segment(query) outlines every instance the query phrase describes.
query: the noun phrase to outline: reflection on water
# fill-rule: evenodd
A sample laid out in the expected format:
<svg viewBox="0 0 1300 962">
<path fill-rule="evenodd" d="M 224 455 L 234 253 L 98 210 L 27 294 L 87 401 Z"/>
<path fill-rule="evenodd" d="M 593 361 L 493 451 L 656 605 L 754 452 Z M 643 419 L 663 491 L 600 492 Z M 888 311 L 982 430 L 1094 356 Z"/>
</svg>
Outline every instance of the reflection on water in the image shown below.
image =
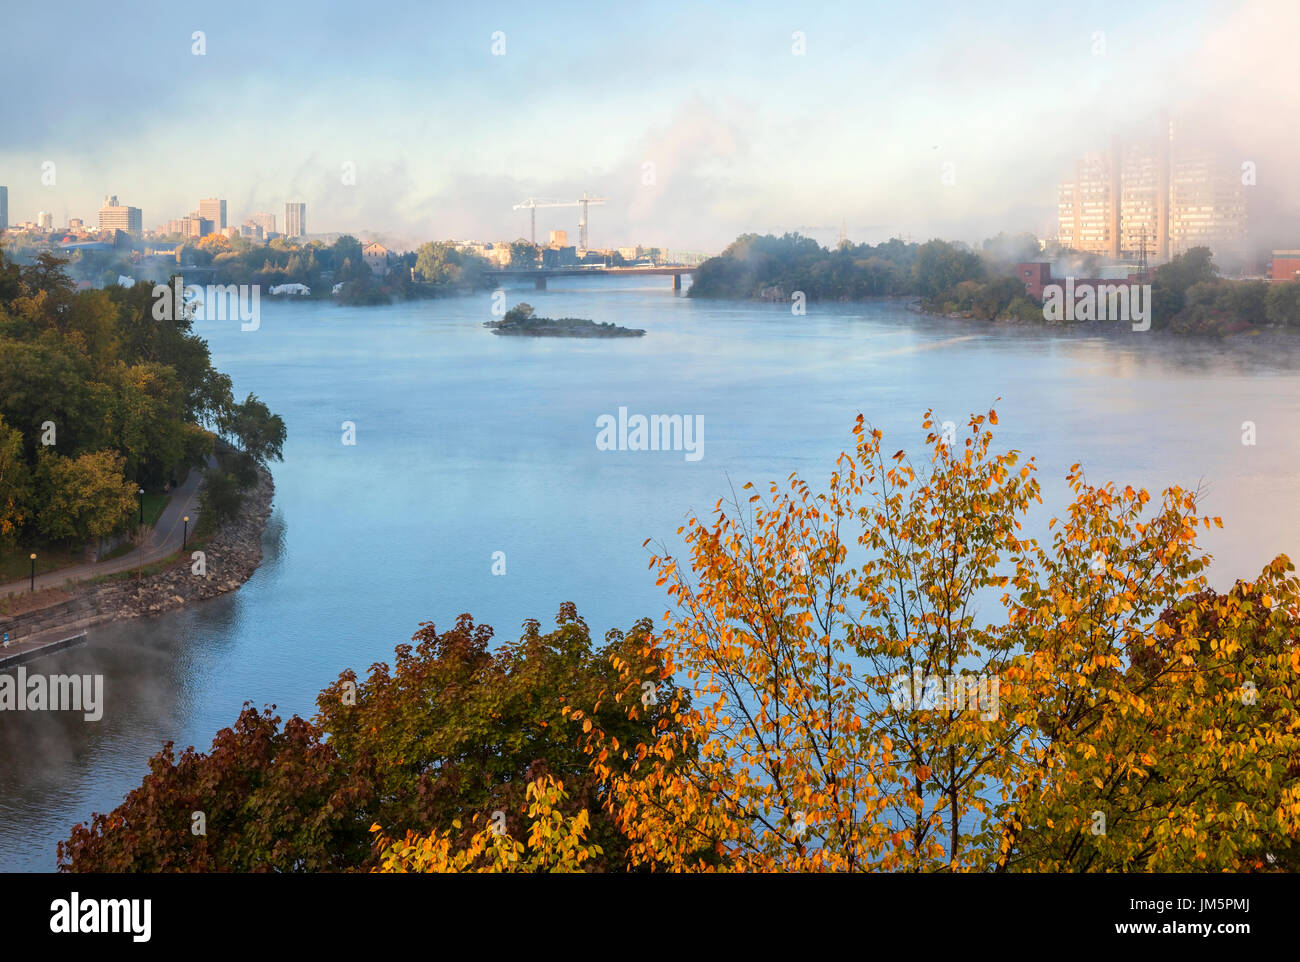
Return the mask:
<svg viewBox="0 0 1300 962">
<path fill-rule="evenodd" d="M 342 670 L 384 660 L 427 619 L 444 626 L 466 610 L 507 638 L 528 616 L 548 621 L 563 601 L 573 600 L 596 634 L 664 611 L 665 599 L 646 567 L 645 537 L 669 538 L 688 510 L 707 511 L 730 484 L 783 478 L 793 469 L 823 484 L 859 410 L 904 446 L 916 446 L 925 408 L 959 423 L 1000 396 L 998 441 L 1038 457 L 1046 504 L 1033 521 L 1038 534 L 1066 498 L 1063 473 L 1077 459 L 1093 481 L 1206 486 L 1206 510 L 1224 516 L 1225 529 L 1208 535 L 1217 585 L 1255 573 L 1278 551 L 1300 552 L 1296 483 L 1300 460 L 1300 367 L 1295 350 L 1156 337 L 1063 337 L 916 317 L 897 304 L 815 305 L 800 319 L 780 305 L 698 303 L 673 296 L 668 286 L 579 278 L 512 294 L 547 315 L 587 317 L 647 329 L 645 338 L 596 342 L 494 337 L 479 325 L 490 317 L 490 296 L 371 308 L 266 303 L 260 330 L 241 334 L 237 324 L 204 324 L 218 366 L 233 375 L 237 395 L 253 391 L 285 418 L 289 433 L 261 568 L 240 592 L 189 609 L 94 629 L 87 645 L 31 664 L 30 671 L 104 673 L 106 707 L 101 722 L 55 713 L 0 715 L 0 870 L 51 870 L 56 846 L 74 823 L 116 805 L 139 781 L 163 740 L 205 748 L 246 702 L 278 705 L 282 714 L 312 712 L 315 694 Z M 631 413 L 703 415 L 704 458 L 690 463 L 678 452 L 601 452 L 595 448 L 596 418 L 625 406 Z M 344 420 L 356 422 L 357 446 L 340 444 Z M 494 551 L 507 553 L 507 575 L 490 574 Z M 1254 421 L 1259 444 L 1241 445 L 1241 425 Z"/>
</svg>

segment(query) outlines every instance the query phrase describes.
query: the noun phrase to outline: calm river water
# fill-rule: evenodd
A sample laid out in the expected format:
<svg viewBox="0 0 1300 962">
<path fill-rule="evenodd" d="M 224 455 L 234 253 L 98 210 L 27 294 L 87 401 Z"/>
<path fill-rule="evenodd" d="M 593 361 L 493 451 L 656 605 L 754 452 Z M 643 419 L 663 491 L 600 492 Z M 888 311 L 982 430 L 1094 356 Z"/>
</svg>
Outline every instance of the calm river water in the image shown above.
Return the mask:
<svg viewBox="0 0 1300 962">
<path fill-rule="evenodd" d="M 1279 551 L 1300 554 L 1300 353 L 1137 334 L 1098 338 L 999 329 L 916 316 L 897 303 L 810 305 L 807 317 L 792 317 L 787 306 L 693 301 L 672 294 L 670 280 L 552 280 L 550 291 L 511 290 L 509 301 L 528 300 L 544 315 L 585 317 L 648 330 L 643 339 L 543 340 L 492 336 L 480 323 L 491 318 L 489 295 L 367 309 L 263 302 L 261 329 L 242 333 L 237 322 L 198 325 L 240 396 L 254 391 L 287 421 L 288 436 L 261 568 L 239 592 L 186 610 L 95 629 L 87 646 L 28 665 L 30 671 L 104 673 L 106 710 L 98 723 L 56 712 L 0 715 L 0 869 L 49 871 L 72 825 L 121 802 L 164 740 L 206 748 L 217 730 L 232 723 L 244 702 L 276 704 L 282 715 L 313 712 L 315 694 L 348 666 L 363 672 L 429 620 L 444 626 L 465 611 L 511 638 L 526 617 L 550 623 L 561 602 L 574 601 L 596 635 L 664 612 L 666 600 L 647 568 L 646 537 L 668 541 L 689 510 L 705 512 L 734 484 L 785 477 L 791 470 L 824 484 L 860 410 L 885 431 L 888 446 L 917 448 L 924 409 L 959 423 L 1000 396 L 997 446 L 1017 447 L 1038 458 L 1046 503 L 1036 525 L 1065 503 L 1064 473 L 1081 460 L 1093 482 L 1205 485 L 1207 512 L 1222 515 L 1226 527 L 1207 536 L 1218 587 L 1255 573 Z M 703 454 L 597 450 L 596 418 L 630 413 L 703 415 Z M 1242 445 L 1242 422 L 1254 421 L 1258 444 Z M 356 446 L 341 443 L 343 421 L 355 422 Z M 505 552 L 506 575 L 492 575 L 493 552 Z"/>
</svg>

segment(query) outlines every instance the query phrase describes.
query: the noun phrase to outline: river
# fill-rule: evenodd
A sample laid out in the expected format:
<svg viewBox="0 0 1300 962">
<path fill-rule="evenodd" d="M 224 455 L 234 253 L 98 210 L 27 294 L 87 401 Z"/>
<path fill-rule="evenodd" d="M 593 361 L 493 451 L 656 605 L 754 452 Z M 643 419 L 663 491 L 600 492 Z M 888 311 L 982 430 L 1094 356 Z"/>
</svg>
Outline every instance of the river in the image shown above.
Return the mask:
<svg viewBox="0 0 1300 962">
<path fill-rule="evenodd" d="M 529 301 L 540 315 L 585 317 L 647 330 L 643 339 L 581 340 L 498 337 L 480 327 L 492 317 L 490 295 L 377 307 L 263 301 L 257 331 L 220 321 L 197 325 L 240 397 L 253 391 L 283 417 L 289 430 L 261 567 L 239 592 L 180 611 L 92 629 L 88 644 L 30 664 L 28 671 L 104 673 L 106 707 L 101 721 L 56 712 L 0 714 L 0 871 L 49 871 L 73 824 L 114 807 L 140 780 L 163 740 L 206 748 L 217 730 L 233 723 L 244 701 L 276 704 L 281 715 L 313 712 L 315 694 L 349 666 L 363 673 L 428 620 L 444 627 L 465 611 L 511 638 L 526 617 L 550 624 L 561 602 L 573 600 L 595 635 L 665 611 L 666 599 L 647 567 L 647 536 L 670 543 L 688 511 L 706 512 L 733 485 L 786 477 L 792 470 L 823 485 L 859 411 L 886 432 L 887 447 L 917 449 L 925 408 L 959 424 L 1000 397 L 996 444 L 1037 456 L 1045 503 L 1035 528 L 1067 501 L 1063 475 L 1078 460 L 1092 481 L 1205 487 L 1205 510 L 1225 519 L 1203 542 L 1217 556 L 1211 579 L 1219 588 L 1253 575 L 1278 552 L 1300 553 L 1300 349 L 1260 349 L 1139 333 L 1094 338 L 921 317 L 895 302 L 813 305 L 800 318 L 783 305 L 695 301 L 672 294 L 670 278 L 552 280 L 548 291 L 510 290 L 510 302 Z M 622 407 L 633 413 L 702 416 L 702 458 L 679 451 L 598 451 L 596 420 Z M 1244 421 L 1254 422 L 1257 444 L 1242 445 Z M 342 444 L 345 420 L 355 424 L 355 445 Z M 506 574 L 493 575 L 494 552 L 504 552 Z"/>
</svg>

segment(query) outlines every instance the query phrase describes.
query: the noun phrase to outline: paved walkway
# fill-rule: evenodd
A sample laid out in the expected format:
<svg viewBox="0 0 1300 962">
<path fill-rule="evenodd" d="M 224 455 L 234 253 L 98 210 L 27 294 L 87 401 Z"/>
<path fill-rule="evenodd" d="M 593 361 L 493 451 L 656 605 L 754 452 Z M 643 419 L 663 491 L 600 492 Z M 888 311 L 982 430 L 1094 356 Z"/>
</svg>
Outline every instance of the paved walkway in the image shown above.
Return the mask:
<svg viewBox="0 0 1300 962">
<path fill-rule="evenodd" d="M 127 554 L 109 560 L 72 566 L 38 574 L 35 579 L 36 590 L 62 587 L 67 581 L 82 581 L 106 575 L 134 569 L 169 556 L 181 548 L 184 531 L 183 517 L 190 517 L 189 529 L 192 533 L 198 517 L 198 495 L 203 472 L 192 468 L 185 481 L 171 492 L 171 498 L 141 546 Z M 31 591 L 31 578 L 0 586 L 0 597 Z"/>
</svg>

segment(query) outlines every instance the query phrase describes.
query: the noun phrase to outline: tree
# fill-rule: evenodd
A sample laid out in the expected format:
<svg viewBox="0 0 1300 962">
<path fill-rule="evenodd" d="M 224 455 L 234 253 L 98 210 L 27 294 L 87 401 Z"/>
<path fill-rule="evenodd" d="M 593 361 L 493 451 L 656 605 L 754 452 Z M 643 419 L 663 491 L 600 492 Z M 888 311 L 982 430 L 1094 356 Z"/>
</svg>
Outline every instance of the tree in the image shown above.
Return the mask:
<svg viewBox="0 0 1300 962">
<path fill-rule="evenodd" d="M 535 313 L 535 309 L 524 301 L 507 310 L 503 320 L 508 323 L 518 324 L 526 322 L 532 318 Z"/>
<path fill-rule="evenodd" d="M 401 843 L 378 834 L 376 844 L 380 852 L 380 864 L 374 871 L 385 873 L 534 872 L 579 872 L 594 865 L 603 853 L 601 848 L 586 841 L 591 819 L 585 808 L 568 818 L 561 810 L 568 797 L 561 783 L 550 775 L 528 782 L 526 793 L 530 821 L 526 845 L 485 820 L 483 826 L 463 848 L 453 851 L 454 842 L 450 831 L 430 833 L 424 836 L 409 831 Z M 458 831 L 462 826 L 458 819 L 453 825 Z M 378 832 L 381 826 L 375 825 L 371 829 Z"/>
<path fill-rule="evenodd" d="M 60 870 L 74 872 L 339 871 L 356 865 L 369 851 L 368 839 L 358 823 L 365 787 L 349 778 L 348 768 L 310 723 L 294 716 L 281 729 L 272 707 L 260 714 L 247 704 L 233 727 L 217 733 L 209 754 L 196 753 L 191 745 L 177 758 L 170 740 L 149 763 L 150 773 L 114 812 L 94 815 L 89 825 L 76 825 L 69 839 L 58 844 Z"/>
<path fill-rule="evenodd" d="M 535 267 L 540 255 L 538 246 L 522 239 L 518 239 L 510 244 L 510 263 L 512 267 Z"/>
<path fill-rule="evenodd" d="M 940 240 L 932 240 L 921 245 L 917 251 L 913 272 L 917 292 L 925 297 L 933 297 L 967 280 L 982 280 L 984 276 L 984 266 L 978 255 L 959 246 Z"/>
<path fill-rule="evenodd" d="M 1075 497 L 1049 546 L 1019 536 L 1023 517 L 1040 496 L 1031 461 L 990 449 L 992 413 L 972 417 L 963 443 L 927 415 L 929 467 L 921 477 L 901 452 L 884 457 L 881 434 L 858 420 L 856 452 L 841 456 L 826 492 L 814 495 L 798 477 L 715 511 L 712 524 L 691 516 L 682 530 L 692 556 L 687 567 L 661 549 L 651 559 L 677 608 L 646 648 L 666 674 L 691 677 L 694 706 L 672 705 L 684 728 L 632 746 L 627 770 L 609 765 L 619 747 L 578 710 L 592 764 L 629 844 L 629 863 L 671 870 L 939 870 L 1076 869 L 1243 870 L 1290 864 L 1300 826 L 1300 655 L 1293 640 L 1300 622 L 1300 587 L 1285 556 L 1228 597 L 1208 595 L 1195 530 L 1220 522 L 1197 515 L 1195 494 L 1172 486 L 1155 503 L 1145 490 L 1088 485 L 1076 464 L 1067 478 Z M 618 692 L 631 718 L 637 674 L 624 670 Z M 986 606 L 1000 596 L 1000 613 L 975 620 L 976 601 Z"/>
<path fill-rule="evenodd" d="M 286 429 L 281 416 L 272 414 L 267 406 L 250 392 L 244 402 L 232 406 L 219 420 L 221 431 L 246 454 L 264 467 L 272 460 L 278 461 L 283 460 L 282 448 L 286 437 Z"/>
<path fill-rule="evenodd" d="M 27 516 L 29 500 L 31 495 L 31 475 L 24 457 L 22 434 L 6 424 L 0 414 L 0 546 L 11 546 L 20 532 Z"/>
<path fill-rule="evenodd" d="M 35 476 L 36 528 L 44 538 L 72 542 L 103 538 L 126 527 L 137 510 L 137 486 L 123 477 L 125 458 L 113 451 L 88 452 L 73 459 L 43 450 L 38 463 Z"/>
<path fill-rule="evenodd" d="M 484 258 L 458 250 L 452 242 L 431 242 L 421 246 L 416 255 L 414 267 L 425 283 L 441 286 L 477 285 L 483 271 L 489 266 Z"/>
<path fill-rule="evenodd" d="M 1288 281 L 1270 284 L 1265 298 L 1265 309 L 1268 322 L 1275 325 L 1294 327 L 1300 327 L 1300 281 Z"/>
<path fill-rule="evenodd" d="M 577 732 L 563 718 L 566 705 L 580 705 L 615 736 L 632 745 L 673 722 L 661 705 L 649 704 L 634 722 L 605 694 L 623 664 L 648 677 L 659 668 L 640 657 L 651 627 L 641 621 L 626 635 L 611 631 L 603 648 L 593 649 L 587 627 L 567 603 L 548 634 L 529 620 L 520 639 L 489 652 L 492 630 L 465 615 L 445 633 L 424 624 L 409 645 L 398 646 L 396 665 L 375 664 L 364 681 L 349 669 L 318 697 L 318 717 L 310 723 L 294 717 L 281 732 L 273 715 L 245 709 L 234 729 L 219 732 L 208 755 L 189 750 L 177 760 L 168 744 L 151 763 L 149 777 L 114 811 L 76 829 L 60 850 L 61 868 L 76 871 L 180 870 L 247 871 L 269 867 L 288 871 L 369 867 L 380 855 L 369 843 L 373 825 L 390 835 L 433 833 L 458 849 L 475 844 L 473 838 L 489 822 L 522 839 L 537 822 L 537 805 L 562 816 L 560 836 L 584 840 L 593 868 L 616 869 L 624 865 L 624 840 L 603 808 Z M 192 811 L 207 812 L 208 842 L 188 836 Z"/>
<path fill-rule="evenodd" d="M 1188 290 L 1197 284 L 1214 282 L 1217 278 L 1218 271 L 1213 262 L 1210 248 L 1201 246 L 1192 248 L 1181 254 L 1175 256 L 1167 263 L 1155 269 L 1152 276 L 1152 317 L 1154 326 L 1165 326 L 1186 307 Z"/>
<path fill-rule="evenodd" d="M 196 244 L 197 249 L 213 256 L 229 251 L 231 246 L 230 239 L 223 234 L 214 232 L 202 237 Z"/>
</svg>

